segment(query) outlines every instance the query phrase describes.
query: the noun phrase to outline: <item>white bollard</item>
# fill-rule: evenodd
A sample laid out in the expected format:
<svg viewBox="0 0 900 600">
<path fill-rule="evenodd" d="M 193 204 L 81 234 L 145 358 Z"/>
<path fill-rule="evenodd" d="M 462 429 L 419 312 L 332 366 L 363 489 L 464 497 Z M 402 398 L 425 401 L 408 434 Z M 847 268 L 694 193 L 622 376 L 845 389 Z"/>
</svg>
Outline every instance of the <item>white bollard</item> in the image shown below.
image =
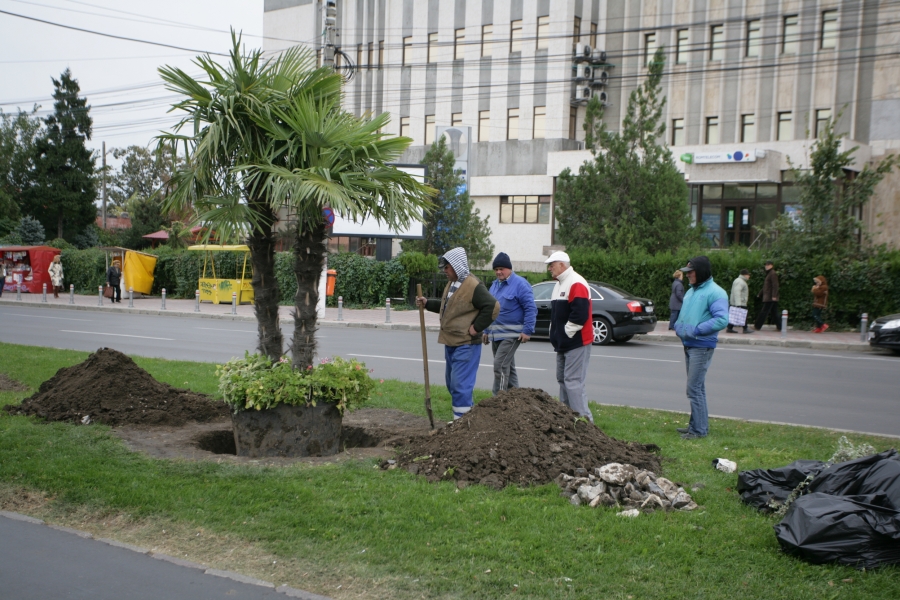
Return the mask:
<svg viewBox="0 0 900 600">
<path fill-rule="evenodd" d="M 199 290 L 195 290 L 195 308 L 194 312 L 200 312 L 200 292 Z"/>
<path fill-rule="evenodd" d="M 233 291 L 232 296 L 232 302 L 231 313 L 232 315 L 236 315 L 237 301 L 237 293 Z"/>
<path fill-rule="evenodd" d="M 74 299 L 74 284 L 70 284 L 70 295 L 69 302 L 70 306 L 75 304 Z"/>
<path fill-rule="evenodd" d="M 134 293 L 133 287 L 129 287 L 129 308 L 134 308 L 133 301 L 133 291 Z"/>
<path fill-rule="evenodd" d="M 864 342 L 868 341 L 868 314 L 863 312 L 861 320 L 861 341 Z"/>
<path fill-rule="evenodd" d="M 781 331 L 781 338 L 787 338 L 788 316 L 788 310 L 782 310 Z"/>
<path fill-rule="evenodd" d="M 391 323 L 391 302 L 390 298 L 386 298 L 386 316 L 385 323 L 387 324 Z"/>
<path fill-rule="evenodd" d="M 42 285 L 42 303 L 47 303 L 47 284 L 45 283 L 43 284 Z"/>
<path fill-rule="evenodd" d="M 338 296 L 338 312 L 337 321 L 343 321 L 342 311 L 343 307 L 343 303 L 342 296 Z"/>
<path fill-rule="evenodd" d="M 102 286 L 98 286 L 98 306 L 103 306 L 103 286 L 101 285 Z"/>
<path fill-rule="evenodd" d="M 161 310 L 166 310 L 166 289 L 162 287 L 161 294 Z"/>
<path fill-rule="evenodd" d="M 16 289 L 17 295 L 16 299 L 17 301 L 21 301 L 22 300 L 21 295 L 21 283 L 17 283 Z"/>
</svg>

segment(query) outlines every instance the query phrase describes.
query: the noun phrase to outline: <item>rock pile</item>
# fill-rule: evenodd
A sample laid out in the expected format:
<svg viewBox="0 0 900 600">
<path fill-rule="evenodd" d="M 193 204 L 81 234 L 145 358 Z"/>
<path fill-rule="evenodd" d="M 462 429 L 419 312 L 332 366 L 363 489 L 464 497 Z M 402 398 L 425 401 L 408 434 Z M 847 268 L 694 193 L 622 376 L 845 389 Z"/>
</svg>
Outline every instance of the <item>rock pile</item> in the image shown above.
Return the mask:
<svg viewBox="0 0 900 600">
<path fill-rule="evenodd" d="M 590 473 L 583 469 L 579 469 L 575 476 L 562 473 L 556 478 L 556 482 L 563 490 L 560 495 L 568 498 L 573 505 L 585 504 L 591 507 L 604 506 L 608 507 L 617 506 L 628 509 L 649 512 L 656 510 L 679 510 L 688 511 L 696 509 L 697 505 L 683 488 L 663 477 L 658 477 L 651 471 L 643 470 L 629 464 L 612 463 L 593 469 Z"/>
</svg>

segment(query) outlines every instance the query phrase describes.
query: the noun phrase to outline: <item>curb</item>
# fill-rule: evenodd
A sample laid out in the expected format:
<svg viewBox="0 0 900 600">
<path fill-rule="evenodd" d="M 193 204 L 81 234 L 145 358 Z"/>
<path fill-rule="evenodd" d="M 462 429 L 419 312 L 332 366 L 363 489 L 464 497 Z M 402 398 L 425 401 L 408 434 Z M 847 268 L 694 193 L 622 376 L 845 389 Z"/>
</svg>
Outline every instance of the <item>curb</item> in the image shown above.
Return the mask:
<svg viewBox="0 0 900 600">
<path fill-rule="evenodd" d="M 840 351 L 867 352 L 875 352 L 879 350 L 867 344 L 859 343 L 836 342 L 783 339 L 741 338 L 734 338 L 719 336 L 717 345 L 778 347 L 787 348 L 798 348 Z M 649 333 L 651 334 L 640 334 L 634 339 L 638 340 L 680 343 L 679 339 L 674 336 Z"/>
<path fill-rule="evenodd" d="M 91 533 L 60 526 L 47 524 L 42 520 L 17 513 L 8 511 L 0 511 L 0 517 L 4 517 L 12 520 L 25 522 L 37 525 L 45 525 L 51 528 L 65 533 L 69 533 L 85 539 L 93 539 L 111 546 L 146 555 L 151 558 L 171 563 L 186 568 L 198 570 L 208 575 L 225 578 L 238 582 L 267 588 L 291 598 L 298 598 L 302 600 L 332 600 L 327 597 L 318 595 L 284 585 L 278 586 L 270 582 L 250 577 L 233 572 L 209 568 L 200 564 L 167 555 L 155 553 L 148 549 L 106 538 L 95 538 Z"/>
</svg>

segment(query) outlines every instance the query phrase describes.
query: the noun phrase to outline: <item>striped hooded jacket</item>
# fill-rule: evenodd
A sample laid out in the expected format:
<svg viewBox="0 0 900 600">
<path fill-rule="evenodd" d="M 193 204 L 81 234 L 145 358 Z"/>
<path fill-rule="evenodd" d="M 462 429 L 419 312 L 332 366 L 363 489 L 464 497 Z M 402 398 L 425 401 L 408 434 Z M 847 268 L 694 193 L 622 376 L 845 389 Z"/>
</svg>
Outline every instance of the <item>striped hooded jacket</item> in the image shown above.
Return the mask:
<svg viewBox="0 0 900 600">
<path fill-rule="evenodd" d="M 592 308 L 589 288 L 585 279 L 570 267 L 559 275 L 551 296 L 550 340 L 556 352 L 565 352 L 591 344 L 593 340 L 593 328 L 591 324 Z"/>
</svg>

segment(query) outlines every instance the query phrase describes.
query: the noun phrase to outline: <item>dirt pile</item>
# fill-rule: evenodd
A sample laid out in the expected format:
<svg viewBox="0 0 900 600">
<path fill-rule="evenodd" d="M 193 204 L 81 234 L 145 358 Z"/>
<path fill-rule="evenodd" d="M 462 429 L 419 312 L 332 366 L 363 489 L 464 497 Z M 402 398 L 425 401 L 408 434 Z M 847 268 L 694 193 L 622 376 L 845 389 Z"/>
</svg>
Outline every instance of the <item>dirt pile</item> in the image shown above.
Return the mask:
<svg viewBox="0 0 900 600">
<path fill-rule="evenodd" d="M 464 417 L 430 435 L 412 438 L 404 445 L 396 461 L 383 461 L 382 468 L 404 468 L 431 481 L 456 480 L 459 485 L 478 483 L 500 489 L 507 485 L 540 485 L 552 481 L 562 473 L 585 476 L 589 470 L 611 463 L 629 464 L 650 471 L 659 472 L 660 458 L 654 453 L 659 447 L 615 440 L 540 389 L 519 388 L 504 392 L 479 403 Z"/>
<path fill-rule="evenodd" d="M 191 421 L 204 422 L 229 417 L 229 408 L 223 403 L 217 402 L 205 395 L 176 388 L 156 380 L 129 357 L 113 349 L 101 348 L 80 364 L 61 369 L 50 379 L 42 383 L 37 393 L 26 399 L 18 406 L 9 405 L 4 408 L 12 413 L 38 416 L 49 421 L 64 421 L 83 422 L 86 415 L 90 421 L 111 425 L 156 425 L 179 426 Z"/>
<path fill-rule="evenodd" d="M 29 387 L 11 378 L 7 375 L 3 373 L 0 373 L 0 391 L 26 391 Z"/>
</svg>

